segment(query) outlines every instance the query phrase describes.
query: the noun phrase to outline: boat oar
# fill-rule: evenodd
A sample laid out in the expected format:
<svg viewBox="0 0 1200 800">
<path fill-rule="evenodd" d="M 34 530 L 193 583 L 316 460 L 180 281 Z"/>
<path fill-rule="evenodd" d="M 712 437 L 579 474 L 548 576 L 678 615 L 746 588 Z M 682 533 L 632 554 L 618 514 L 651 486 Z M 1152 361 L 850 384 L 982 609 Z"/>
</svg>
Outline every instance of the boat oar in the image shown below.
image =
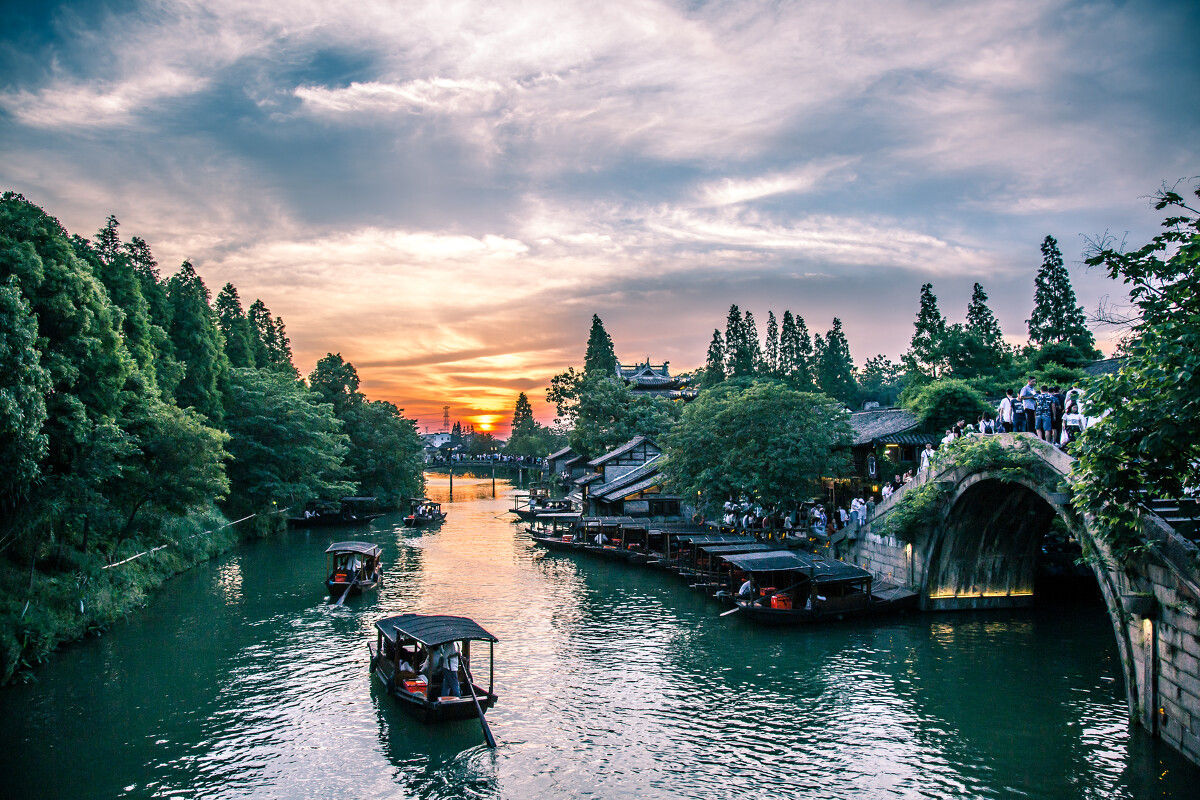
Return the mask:
<svg viewBox="0 0 1200 800">
<path fill-rule="evenodd" d="M 352 587 L 358 583 L 358 577 L 357 573 L 351 582 L 342 593 L 335 604 L 336 608 L 342 606 Z"/>
<path fill-rule="evenodd" d="M 484 715 L 484 712 L 479 702 L 473 686 L 473 677 L 464 659 L 462 662 L 463 668 L 468 680 L 468 685 L 488 747 L 492 749 L 496 749 L 496 743 Z"/>
</svg>

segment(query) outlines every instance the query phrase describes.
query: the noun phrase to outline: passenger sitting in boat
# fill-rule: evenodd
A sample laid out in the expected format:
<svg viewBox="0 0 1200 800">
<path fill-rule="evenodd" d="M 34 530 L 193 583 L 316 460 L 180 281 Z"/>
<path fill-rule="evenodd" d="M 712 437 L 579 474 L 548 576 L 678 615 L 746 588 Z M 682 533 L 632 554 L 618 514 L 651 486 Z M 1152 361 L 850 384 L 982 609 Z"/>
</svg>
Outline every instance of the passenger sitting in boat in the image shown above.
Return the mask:
<svg viewBox="0 0 1200 800">
<path fill-rule="evenodd" d="M 738 595 L 742 597 L 748 597 L 753 595 L 753 589 L 751 581 L 748 577 L 747 579 L 741 586 L 739 590 Z"/>
<path fill-rule="evenodd" d="M 599 546 L 607 545 L 608 539 L 603 532 L 599 532 L 594 538 L 594 543 Z"/>
</svg>

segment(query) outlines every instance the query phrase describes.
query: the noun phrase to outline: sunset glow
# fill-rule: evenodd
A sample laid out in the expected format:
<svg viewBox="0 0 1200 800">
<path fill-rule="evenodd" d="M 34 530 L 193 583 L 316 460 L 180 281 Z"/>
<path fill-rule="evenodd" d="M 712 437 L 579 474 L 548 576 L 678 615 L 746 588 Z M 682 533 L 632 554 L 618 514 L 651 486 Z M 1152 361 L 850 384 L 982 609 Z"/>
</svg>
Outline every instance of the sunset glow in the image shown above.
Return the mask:
<svg viewBox="0 0 1200 800">
<path fill-rule="evenodd" d="M 820 333 L 841 317 L 857 364 L 878 352 L 897 360 L 910 340 L 920 284 L 930 281 L 949 322 L 961 321 L 974 281 L 981 281 L 1009 341 L 1023 342 L 1043 236 L 1057 236 L 1082 306 L 1093 311 L 1103 296 L 1120 302 L 1119 287 L 1078 265 L 1085 239 L 1111 229 L 1141 242 L 1154 234 L 1158 218 L 1144 198 L 1161 184 L 1196 173 L 1200 99 L 1194 61 L 1162 62 L 1155 53 L 1192 51 L 1198 8 L 1190 3 L 1039 2 L 932 5 L 921 2 L 700 4 L 671 2 L 474 4 L 357 2 L 254 4 L 165 2 L 123 4 L 100 15 L 75 2 L 12 8 L 3 31 L 0 184 L 57 214 L 70 232 L 90 237 L 113 213 L 126 240 L 139 235 L 151 245 L 165 275 L 190 258 L 213 293 L 232 281 L 247 305 L 257 297 L 284 320 L 302 373 L 331 351 L 356 365 L 368 397 L 393 401 L 424 430 L 441 430 L 444 417 L 505 437 L 517 392 L 526 391 L 540 422 L 552 421 L 544 394 L 554 373 L 581 363 L 591 314 L 600 314 L 622 361 L 669 361 L 672 373 L 698 368 L 731 302 L 765 320 L 789 308 Z M 1119 332 L 1100 329 L 1096 338 L 1108 350 Z"/>
</svg>

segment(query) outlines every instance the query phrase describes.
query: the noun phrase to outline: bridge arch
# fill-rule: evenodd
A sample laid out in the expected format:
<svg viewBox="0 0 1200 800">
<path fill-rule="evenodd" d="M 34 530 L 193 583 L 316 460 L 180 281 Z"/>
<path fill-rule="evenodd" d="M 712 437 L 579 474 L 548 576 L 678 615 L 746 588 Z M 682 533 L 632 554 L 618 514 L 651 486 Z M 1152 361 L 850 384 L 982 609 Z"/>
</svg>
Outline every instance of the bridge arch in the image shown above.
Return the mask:
<svg viewBox="0 0 1200 800">
<path fill-rule="evenodd" d="M 937 483 L 942 501 L 936 514 L 931 512 L 909 542 L 889 536 L 887 518 L 903 502 L 911 487 L 880 503 L 875 516 L 853 545 L 852 557 L 860 565 L 920 592 L 922 608 L 943 610 L 1019 606 L 1034 602 L 1033 587 L 1041 542 L 1054 517 L 1060 517 L 1080 544 L 1098 583 L 1114 631 L 1130 717 L 1200 765 L 1200 550 L 1150 513 L 1142 521 L 1145 548 L 1118 564 L 1096 532 L 1094 519 L 1076 516 L 1061 488 L 1070 478 L 1072 458 L 1059 451 L 1011 434 L 989 438 L 1021 451 L 1032 447 L 1041 459 L 1036 470 L 1012 470 L 1000 465 L 975 464 L 970 469 L 949 463 L 919 477 L 914 485 Z"/>
</svg>

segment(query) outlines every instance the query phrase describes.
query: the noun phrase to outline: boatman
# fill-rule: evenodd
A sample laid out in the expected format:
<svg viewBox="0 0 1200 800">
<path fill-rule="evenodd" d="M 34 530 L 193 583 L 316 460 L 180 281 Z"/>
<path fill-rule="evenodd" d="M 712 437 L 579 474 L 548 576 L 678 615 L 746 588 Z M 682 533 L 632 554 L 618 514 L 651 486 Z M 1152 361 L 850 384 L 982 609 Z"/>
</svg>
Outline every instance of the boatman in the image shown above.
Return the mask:
<svg viewBox="0 0 1200 800">
<path fill-rule="evenodd" d="M 443 671 L 443 683 L 441 695 L 459 697 L 461 693 L 458 676 L 458 671 L 460 664 L 460 657 L 456 643 L 447 643 L 441 647 L 441 660 Z"/>
<path fill-rule="evenodd" d="M 748 576 L 746 580 L 741 586 L 738 593 L 739 597 L 749 597 L 753 595 L 753 589 L 751 581 Z"/>
</svg>

